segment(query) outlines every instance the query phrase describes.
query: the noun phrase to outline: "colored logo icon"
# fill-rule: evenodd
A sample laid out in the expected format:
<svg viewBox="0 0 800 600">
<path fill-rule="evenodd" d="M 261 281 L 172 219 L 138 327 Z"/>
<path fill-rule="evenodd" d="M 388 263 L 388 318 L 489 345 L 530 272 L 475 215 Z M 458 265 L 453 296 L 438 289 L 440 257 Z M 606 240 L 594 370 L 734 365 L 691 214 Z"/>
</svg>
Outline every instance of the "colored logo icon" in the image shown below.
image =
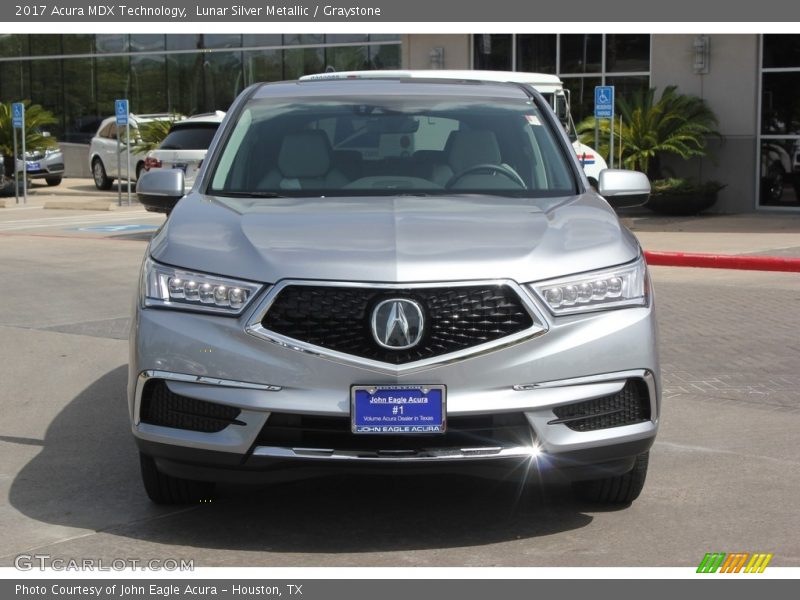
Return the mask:
<svg viewBox="0 0 800 600">
<path fill-rule="evenodd" d="M 773 557 L 773 553 L 748 553 L 706 553 L 696 571 L 698 573 L 763 573 L 769 563 Z"/>
</svg>

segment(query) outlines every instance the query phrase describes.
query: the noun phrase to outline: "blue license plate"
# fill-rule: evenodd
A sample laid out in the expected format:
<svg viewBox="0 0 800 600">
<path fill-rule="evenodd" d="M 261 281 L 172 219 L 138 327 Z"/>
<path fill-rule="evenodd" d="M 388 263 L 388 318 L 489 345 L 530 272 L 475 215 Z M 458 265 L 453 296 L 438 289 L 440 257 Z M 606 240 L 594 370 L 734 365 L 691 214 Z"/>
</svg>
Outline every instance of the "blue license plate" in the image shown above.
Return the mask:
<svg viewBox="0 0 800 600">
<path fill-rule="evenodd" d="M 27 170 L 30 171 L 36 171 L 41 170 L 41 167 L 39 162 L 28 162 L 27 165 Z"/>
<path fill-rule="evenodd" d="M 440 434 L 445 432 L 446 424 L 446 390 L 444 385 L 421 385 L 419 386 L 352 386 L 351 391 L 351 404 L 352 432 L 360 434 Z"/>
</svg>

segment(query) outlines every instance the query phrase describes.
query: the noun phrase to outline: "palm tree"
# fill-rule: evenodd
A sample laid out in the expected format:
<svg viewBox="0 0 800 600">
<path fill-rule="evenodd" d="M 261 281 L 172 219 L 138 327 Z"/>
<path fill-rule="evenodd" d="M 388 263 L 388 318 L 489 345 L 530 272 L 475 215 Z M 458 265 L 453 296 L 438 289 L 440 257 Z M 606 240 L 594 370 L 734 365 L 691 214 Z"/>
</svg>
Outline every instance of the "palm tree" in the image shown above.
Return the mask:
<svg viewBox="0 0 800 600">
<path fill-rule="evenodd" d="M 25 140 L 26 150 L 41 149 L 54 146 L 57 144 L 55 139 L 43 133 L 43 127 L 57 123 L 57 119 L 53 114 L 37 104 L 30 104 L 29 100 L 23 102 L 25 106 Z M 0 102 L 0 153 L 4 158 L 4 177 L 13 177 L 14 169 L 13 151 L 14 147 L 14 133 L 12 117 L 12 107 L 11 103 Z M 18 151 L 21 151 L 21 141 L 18 133 Z"/>
<path fill-rule="evenodd" d="M 623 165 L 627 168 L 643 171 L 652 179 L 662 179 L 661 157 L 666 154 L 673 154 L 685 159 L 707 155 L 707 137 L 712 136 L 721 137 L 716 128 L 718 119 L 703 98 L 679 93 L 675 85 L 665 87 L 660 98 L 656 100 L 656 88 L 637 92 L 626 98 L 618 98 L 617 109 L 622 118 L 622 125 L 615 123 L 614 137 L 617 151 L 621 149 Z M 595 118 L 590 116 L 579 124 L 578 131 L 584 143 L 591 143 L 594 134 Z M 598 123 L 602 138 L 608 139 L 610 135 L 610 121 L 603 119 Z M 604 154 L 608 155 L 608 142 L 597 149 Z"/>
<path fill-rule="evenodd" d="M 182 119 L 181 115 L 173 115 L 168 119 L 157 119 L 143 122 L 138 125 L 138 138 L 135 142 L 131 150 L 135 153 L 146 153 L 158 148 L 169 132 L 170 128 L 176 121 Z"/>
</svg>

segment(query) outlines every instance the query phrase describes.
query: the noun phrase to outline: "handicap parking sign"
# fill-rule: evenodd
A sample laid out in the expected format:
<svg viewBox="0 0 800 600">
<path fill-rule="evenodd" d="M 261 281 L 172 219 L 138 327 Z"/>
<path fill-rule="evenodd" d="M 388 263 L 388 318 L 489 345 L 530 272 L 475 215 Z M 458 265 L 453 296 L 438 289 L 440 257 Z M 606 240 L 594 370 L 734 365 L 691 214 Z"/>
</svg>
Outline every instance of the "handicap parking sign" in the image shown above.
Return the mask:
<svg viewBox="0 0 800 600">
<path fill-rule="evenodd" d="M 614 86 L 595 86 L 595 109 L 594 114 L 595 118 L 614 118 Z"/>
<path fill-rule="evenodd" d="M 21 129 L 24 125 L 24 104 L 20 102 L 12 104 L 12 124 L 13 128 Z"/>
<path fill-rule="evenodd" d="M 128 115 L 129 111 L 128 106 L 128 99 L 117 99 L 115 101 L 115 105 L 116 125 L 128 125 Z"/>
</svg>

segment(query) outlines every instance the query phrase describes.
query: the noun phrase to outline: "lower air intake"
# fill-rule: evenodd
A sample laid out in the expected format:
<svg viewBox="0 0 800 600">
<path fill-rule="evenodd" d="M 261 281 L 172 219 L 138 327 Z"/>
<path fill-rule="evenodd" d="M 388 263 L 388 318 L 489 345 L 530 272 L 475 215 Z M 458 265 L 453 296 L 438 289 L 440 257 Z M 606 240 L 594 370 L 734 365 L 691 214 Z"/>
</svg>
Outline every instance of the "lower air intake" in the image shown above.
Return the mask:
<svg viewBox="0 0 800 600">
<path fill-rule="evenodd" d="M 562 424 L 575 431 L 586 432 L 634 424 L 647 421 L 651 419 L 650 400 L 648 387 L 643 379 L 629 379 L 623 388 L 616 394 L 573 404 L 557 407 L 553 411 L 557 418 L 548 424 Z"/>
<path fill-rule="evenodd" d="M 272 413 L 255 442 L 259 446 L 300 447 L 307 449 L 320 448 L 338 450 L 401 450 L 414 451 L 427 448 L 468 448 L 493 446 L 506 448 L 533 444 L 532 431 L 523 413 L 504 413 L 492 415 L 449 417 L 447 423 L 447 432 L 441 435 L 355 435 L 351 431 L 349 418 L 281 413 Z"/>
<path fill-rule="evenodd" d="M 144 423 L 166 427 L 209 433 L 218 432 L 232 424 L 243 425 L 237 418 L 241 411 L 237 408 L 183 396 L 171 392 L 163 380 L 152 380 L 146 383 L 142 393 L 140 420 Z"/>
</svg>

